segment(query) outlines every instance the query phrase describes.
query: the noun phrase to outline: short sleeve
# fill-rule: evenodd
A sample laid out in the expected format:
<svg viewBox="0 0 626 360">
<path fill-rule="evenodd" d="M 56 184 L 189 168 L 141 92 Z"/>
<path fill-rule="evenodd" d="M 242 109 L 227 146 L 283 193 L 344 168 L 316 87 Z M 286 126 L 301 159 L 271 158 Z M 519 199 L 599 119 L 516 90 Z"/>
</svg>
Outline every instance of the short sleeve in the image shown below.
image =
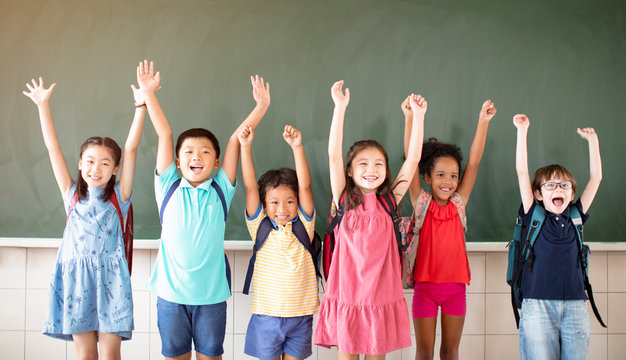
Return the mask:
<svg viewBox="0 0 626 360">
<path fill-rule="evenodd" d="M 231 201 L 235 193 L 237 184 L 231 184 L 230 180 L 223 169 L 220 167 L 216 175 L 213 179 L 221 188 L 227 203 L 227 208 L 230 208 Z"/>
<path fill-rule="evenodd" d="M 572 205 L 576 207 L 581 215 L 582 220 L 583 224 L 586 222 L 589 216 L 587 213 L 584 213 L 582 204 L 580 198 Z"/>
<path fill-rule="evenodd" d="M 316 215 L 315 208 L 312 215 L 309 219 L 305 212 L 299 204 L 298 209 L 298 215 L 300 219 L 304 225 L 308 235 L 310 239 L 313 239 L 315 231 L 315 221 Z"/>
<path fill-rule="evenodd" d="M 160 206 L 168 190 L 174 182 L 180 178 L 176 170 L 175 162 L 172 162 L 162 174 L 158 175 L 155 169 L 155 182 L 154 180 L 155 188 L 155 195 L 157 202 Z"/>
<path fill-rule="evenodd" d="M 259 205 L 255 213 L 250 218 L 245 213 L 244 215 L 246 219 L 246 225 L 249 233 L 252 240 L 255 240 L 257 231 L 262 220 L 267 216 L 259 201 Z M 244 212 L 246 211 L 244 208 Z"/>
</svg>

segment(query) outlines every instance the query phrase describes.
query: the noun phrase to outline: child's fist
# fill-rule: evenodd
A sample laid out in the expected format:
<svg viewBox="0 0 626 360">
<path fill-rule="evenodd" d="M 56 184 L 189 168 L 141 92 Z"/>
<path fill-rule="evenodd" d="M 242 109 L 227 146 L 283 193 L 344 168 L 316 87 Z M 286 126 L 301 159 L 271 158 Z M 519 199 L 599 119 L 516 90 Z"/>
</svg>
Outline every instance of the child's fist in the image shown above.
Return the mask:
<svg viewBox="0 0 626 360">
<path fill-rule="evenodd" d="M 480 112 L 479 119 L 487 121 L 490 121 L 493 117 L 496 114 L 497 110 L 494 103 L 490 100 L 486 100 L 483 104 Z"/>
<path fill-rule="evenodd" d="M 342 87 L 345 81 L 341 80 L 336 82 L 335 82 L 331 88 L 331 96 L 336 106 L 347 107 L 350 99 L 350 92 L 348 88 L 345 89 L 345 94 Z"/>
<path fill-rule="evenodd" d="M 521 129 L 526 129 L 529 127 L 530 123 L 529 119 L 526 115 L 522 114 L 518 114 L 513 117 L 513 122 L 516 128 Z"/>
<path fill-rule="evenodd" d="M 253 130 L 251 126 L 244 126 L 237 135 L 239 142 L 242 147 L 251 145 L 253 141 L 254 135 L 254 134 Z"/>
<path fill-rule="evenodd" d="M 405 119 L 412 119 L 412 114 L 413 116 L 412 110 L 410 104 L 410 99 L 411 95 L 410 95 L 402 102 L 401 107 L 401 109 L 405 117 Z"/>
<path fill-rule="evenodd" d="M 290 125 L 286 125 L 284 128 L 283 135 L 284 140 L 292 147 L 299 146 L 301 145 L 302 138 L 301 133 L 300 131 Z"/>
<path fill-rule="evenodd" d="M 412 94 L 409 97 L 409 101 L 411 109 L 412 109 L 413 113 L 421 113 L 422 115 L 426 113 L 427 107 L 427 102 L 425 98 L 420 95 Z"/>
<path fill-rule="evenodd" d="M 28 97 L 38 106 L 43 104 L 48 101 L 52 93 L 52 92 L 56 85 L 54 82 L 50 87 L 46 89 L 44 85 L 42 77 L 39 77 L 39 83 L 36 82 L 35 79 L 31 79 L 32 85 L 26 82 L 26 86 L 29 91 L 23 91 L 23 94 Z"/>
<path fill-rule="evenodd" d="M 581 137 L 582 138 L 588 141 L 589 141 L 598 137 L 594 129 L 592 128 L 586 128 L 580 129 L 582 128 L 577 128 L 577 132 Z"/>
<path fill-rule="evenodd" d="M 270 86 L 269 82 L 265 83 L 264 79 L 258 75 L 254 75 L 256 76 L 251 76 L 251 81 L 253 89 L 253 97 L 257 104 L 265 106 L 269 106 L 271 100 L 270 97 Z"/>
</svg>

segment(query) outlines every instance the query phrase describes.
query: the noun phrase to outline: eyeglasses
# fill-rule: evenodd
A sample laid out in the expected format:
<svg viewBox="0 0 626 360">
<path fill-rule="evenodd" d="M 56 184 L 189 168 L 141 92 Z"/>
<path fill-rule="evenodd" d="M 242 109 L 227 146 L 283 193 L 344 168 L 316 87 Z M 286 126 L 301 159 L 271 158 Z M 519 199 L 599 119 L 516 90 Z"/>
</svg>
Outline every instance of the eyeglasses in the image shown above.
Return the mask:
<svg viewBox="0 0 626 360">
<path fill-rule="evenodd" d="M 541 185 L 545 190 L 552 191 L 556 190 L 558 186 L 559 187 L 564 190 L 567 190 L 572 188 L 572 182 L 568 181 L 563 181 L 565 182 L 548 182 L 544 183 Z"/>
</svg>

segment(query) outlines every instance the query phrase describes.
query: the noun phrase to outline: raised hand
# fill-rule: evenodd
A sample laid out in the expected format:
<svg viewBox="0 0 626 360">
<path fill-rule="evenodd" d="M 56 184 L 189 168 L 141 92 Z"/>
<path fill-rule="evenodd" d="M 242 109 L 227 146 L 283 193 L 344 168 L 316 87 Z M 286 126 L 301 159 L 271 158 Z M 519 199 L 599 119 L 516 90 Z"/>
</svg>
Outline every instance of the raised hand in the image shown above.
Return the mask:
<svg viewBox="0 0 626 360">
<path fill-rule="evenodd" d="M 497 109 L 496 110 L 495 105 L 491 100 L 487 100 L 483 103 L 479 116 L 479 120 L 490 121 L 496 113 Z"/>
<path fill-rule="evenodd" d="M 410 99 L 411 95 L 410 95 L 402 102 L 401 107 L 401 109 L 405 117 L 405 119 L 412 119 L 413 113 L 410 104 Z"/>
<path fill-rule="evenodd" d="M 284 128 L 283 134 L 282 134 L 284 139 L 292 148 L 298 146 L 302 145 L 302 136 L 300 131 L 290 125 L 286 125 Z"/>
<path fill-rule="evenodd" d="M 56 83 L 53 83 L 47 90 L 44 86 L 42 77 L 39 77 L 39 83 L 36 82 L 35 79 L 31 79 L 32 84 L 26 83 L 27 91 L 23 91 L 23 94 L 28 97 L 38 106 L 40 106 L 45 103 L 48 102 Z"/>
<path fill-rule="evenodd" d="M 241 130 L 237 135 L 239 142 L 242 147 L 250 146 L 252 144 L 254 136 L 254 131 L 252 127 L 250 126 L 244 126 Z"/>
<path fill-rule="evenodd" d="M 139 86 L 142 91 L 147 91 L 154 92 L 161 88 L 160 83 L 160 72 L 154 73 L 154 62 L 145 60 L 142 63 L 140 60 L 137 70 L 137 81 Z"/>
<path fill-rule="evenodd" d="M 345 94 L 342 87 L 345 81 L 342 80 L 335 82 L 331 88 L 331 96 L 336 106 L 342 107 L 346 108 L 350 100 L 350 93 L 349 88 L 345 88 Z"/>
<path fill-rule="evenodd" d="M 256 76 L 251 76 L 251 81 L 253 89 L 253 97 L 258 105 L 269 106 L 271 100 L 270 97 L 270 86 L 269 82 L 265 83 L 263 77 L 259 77 L 259 75 L 254 75 Z"/>
<path fill-rule="evenodd" d="M 414 114 L 419 114 L 423 115 L 426 113 L 427 109 L 427 102 L 425 98 L 420 95 L 412 94 L 409 97 L 409 104 Z"/>
<path fill-rule="evenodd" d="M 518 114 L 513 117 L 513 122 L 515 126 L 519 130 L 524 129 L 528 129 L 530 123 L 529 119 L 526 115 L 522 114 Z"/>
<path fill-rule="evenodd" d="M 582 128 L 577 128 L 577 132 L 581 137 L 582 138 L 588 141 L 590 141 L 594 139 L 597 139 L 597 135 L 594 129 L 595 128 L 586 128 L 580 129 Z"/>
</svg>

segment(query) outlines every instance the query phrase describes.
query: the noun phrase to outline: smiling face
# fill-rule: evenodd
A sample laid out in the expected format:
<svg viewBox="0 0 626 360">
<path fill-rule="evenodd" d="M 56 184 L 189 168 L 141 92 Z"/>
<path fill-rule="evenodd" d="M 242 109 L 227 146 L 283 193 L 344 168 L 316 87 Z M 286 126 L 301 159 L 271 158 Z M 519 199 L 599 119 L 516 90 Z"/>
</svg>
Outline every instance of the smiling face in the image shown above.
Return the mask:
<svg viewBox="0 0 626 360">
<path fill-rule="evenodd" d="M 573 199 L 575 194 L 570 180 L 556 176 L 554 176 L 542 183 L 540 190 L 535 190 L 534 193 L 538 201 L 542 201 L 545 209 L 550 212 L 557 215 L 561 214 L 569 205 Z M 569 184 L 569 188 L 564 189 L 558 184 L 554 190 L 548 190 L 547 188 L 552 183 L 561 184 L 565 183 Z"/>
<path fill-rule="evenodd" d="M 200 137 L 191 137 L 184 140 L 180 148 L 176 162 L 177 167 L 180 169 L 183 176 L 192 186 L 196 187 L 206 181 L 210 178 L 213 170 L 219 167 L 219 161 L 215 150 L 212 143 L 208 138 Z"/>
<path fill-rule="evenodd" d="M 296 193 L 287 185 L 280 185 L 277 187 L 267 189 L 265 197 L 265 208 L 268 217 L 279 225 L 283 226 L 292 220 L 297 216 L 298 206 L 298 201 Z"/>
<path fill-rule="evenodd" d="M 433 165 L 433 168 L 430 174 L 425 174 L 424 177 L 427 184 L 431 185 L 433 198 L 439 206 L 445 206 L 458 187 L 459 181 L 459 166 L 457 161 L 451 157 L 441 157 L 436 159 Z"/>
<path fill-rule="evenodd" d="M 378 149 L 374 147 L 367 147 L 356 154 L 352 160 L 349 168 L 348 169 L 348 176 L 352 178 L 356 186 L 360 189 L 363 194 L 375 192 L 382 185 L 386 178 L 387 167 L 386 166 L 385 155 Z"/>
<path fill-rule="evenodd" d="M 110 149 L 105 146 L 99 145 L 89 145 L 82 153 L 78 166 L 82 177 L 89 187 L 99 187 L 104 189 L 111 178 L 113 176 L 117 174 L 119 166 L 115 164 L 113 153 Z"/>
</svg>

